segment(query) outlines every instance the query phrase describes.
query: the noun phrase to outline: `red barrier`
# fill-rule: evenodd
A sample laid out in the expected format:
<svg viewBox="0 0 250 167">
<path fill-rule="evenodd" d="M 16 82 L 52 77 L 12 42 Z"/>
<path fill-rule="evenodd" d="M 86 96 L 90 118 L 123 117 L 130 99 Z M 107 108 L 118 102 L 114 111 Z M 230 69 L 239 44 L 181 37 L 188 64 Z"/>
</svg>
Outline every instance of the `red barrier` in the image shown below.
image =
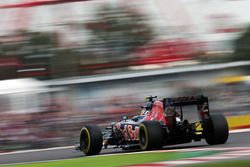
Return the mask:
<svg viewBox="0 0 250 167">
<path fill-rule="evenodd" d="M 81 2 L 86 1 L 90 1 L 88 0 L 35 0 L 37 1 L 27 2 L 20 3 L 10 4 L 4 5 L 0 5 L 0 9 L 17 8 L 25 8 L 34 7 L 46 5 L 54 5 L 64 3 Z"/>
</svg>

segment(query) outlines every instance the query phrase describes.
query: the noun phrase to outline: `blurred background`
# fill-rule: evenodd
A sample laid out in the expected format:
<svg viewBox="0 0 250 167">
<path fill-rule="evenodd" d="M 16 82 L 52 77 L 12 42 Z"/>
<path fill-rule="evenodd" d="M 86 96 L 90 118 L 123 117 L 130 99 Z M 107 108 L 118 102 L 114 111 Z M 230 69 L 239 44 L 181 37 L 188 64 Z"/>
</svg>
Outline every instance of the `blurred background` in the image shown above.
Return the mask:
<svg viewBox="0 0 250 167">
<path fill-rule="evenodd" d="M 244 0 L 147 0 L 31 0 L 0 0 L 0 80 L 0 152 L 24 149 L 44 148 L 58 146 L 73 145 L 78 139 L 79 131 L 84 124 L 98 124 L 106 127 L 110 122 L 120 120 L 121 116 L 126 115 L 130 116 L 139 114 L 140 106 L 145 103 L 144 97 L 148 95 L 156 95 L 160 98 L 175 96 L 182 96 L 202 94 L 209 96 L 211 112 L 221 112 L 226 116 L 250 114 L 250 17 L 250 1 Z"/>
</svg>

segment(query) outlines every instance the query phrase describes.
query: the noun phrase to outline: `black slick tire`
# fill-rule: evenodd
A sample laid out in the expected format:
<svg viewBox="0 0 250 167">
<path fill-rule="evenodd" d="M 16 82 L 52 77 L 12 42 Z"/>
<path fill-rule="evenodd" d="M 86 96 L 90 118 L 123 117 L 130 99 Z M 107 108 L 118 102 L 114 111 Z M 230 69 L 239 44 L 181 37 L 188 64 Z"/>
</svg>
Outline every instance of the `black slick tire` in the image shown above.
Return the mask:
<svg viewBox="0 0 250 167">
<path fill-rule="evenodd" d="M 161 125 L 160 122 L 156 121 L 144 121 L 144 122 L 140 124 L 139 129 L 139 143 L 141 150 L 150 150 L 161 149 L 163 145 L 163 130 Z"/>
<path fill-rule="evenodd" d="M 81 130 L 80 137 L 80 148 L 83 153 L 87 155 L 97 155 L 101 151 L 103 143 L 103 139 L 101 130 L 98 126 L 94 125 L 86 125 L 88 126 L 84 126 Z"/>
<path fill-rule="evenodd" d="M 210 119 L 206 120 L 203 125 L 203 134 L 206 141 L 209 145 L 222 144 L 226 143 L 227 140 L 229 135 L 229 131 L 228 124 L 226 119 L 223 115 L 215 114 L 210 114 Z"/>
</svg>

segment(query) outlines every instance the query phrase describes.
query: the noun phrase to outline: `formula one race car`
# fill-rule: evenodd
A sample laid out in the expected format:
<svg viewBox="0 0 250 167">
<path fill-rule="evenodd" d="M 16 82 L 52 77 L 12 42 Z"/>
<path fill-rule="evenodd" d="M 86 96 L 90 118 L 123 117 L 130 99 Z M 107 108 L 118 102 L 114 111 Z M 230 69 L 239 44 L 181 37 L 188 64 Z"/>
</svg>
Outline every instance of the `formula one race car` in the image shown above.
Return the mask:
<svg viewBox="0 0 250 167">
<path fill-rule="evenodd" d="M 192 96 L 172 98 L 165 98 L 162 100 L 153 100 L 158 97 L 151 96 L 147 97 L 148 101 L 145 106 L 142 106 L 143 109 L 140 115 L 136 116 L 131 119 L 127 119 L 127 117 L 123 117 L 122 121 L 112 123 L 110 127 L 107 127 L 103 132 L 97 125 L 87 125 L 82 128 L 80 134 L 80 142 L 76 149 L 80 150 L 87 155 L 95 155 L 99 153 L 102 148 L 106 148 L 111 145 L 125 149 L 136 146 L 142 150 L 148 150 L 161 149 L 163 146 L 168 145 L 186 143 L 194 141 L 199 141 L 204 138 L 209 145 L 219 144 L 223 144 L 227 141 L 229 133 L 227 121 L 223 115 L 211 114 L 209 112 L 208 98 L 202 95 L 199 96 Z M 198 111 L 199 121 L 193 122 L 192 123 L 187 120 L 183 120 L 183 112 L 182 108 L 187 105 L 196 105 Z"/>
</svg>

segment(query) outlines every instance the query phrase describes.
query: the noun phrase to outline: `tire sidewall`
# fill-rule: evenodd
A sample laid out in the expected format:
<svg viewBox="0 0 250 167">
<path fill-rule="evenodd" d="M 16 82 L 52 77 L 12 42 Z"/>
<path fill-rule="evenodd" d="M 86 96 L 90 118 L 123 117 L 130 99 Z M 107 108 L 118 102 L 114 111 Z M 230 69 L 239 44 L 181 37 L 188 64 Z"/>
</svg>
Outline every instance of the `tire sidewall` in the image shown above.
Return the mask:
<svg viewBox="0 0 250 167">
<path fill-rule="evenodd" d="M 148 136 L 149 138 L 148 133 L 147 127 L 143 124 L 140 124 L 139 129 L 139 140 L 140 147 L 142 150 L 146 150 L 148 146 Z M 142 134 L 140 132 L 143 131 L 144 133 L 144 135 L 145 139 L 144 137 L 145 142 L 144 143 L 146 144 L 142 144 L 141 140 L 142 136 L 141 137 Z"/>
<path fill-rule="evenodd" d="M 80 146 L 83 153 L 87 155 L 94 155 L 99 154 L 100 150 L 101 152 L 103 140 L 102 133 L 99 127 L 95 125 L 87 125 L 89 126 L 84 126 L 81 131 L 80 140 Z M 84 143 L 86 142 L 83 143 L 86 144 L 88 145 L 86 146 L 81 145 L 83 144 L 82 140 L 85 140 L 83 139 L 87 139 L 86 141 L 88 142 Z"/>
<path fill-rule="evenodd" d="M 144 150 L 150 150 L 161 149 L 163 144 L 163 132 L 162 127 L 160 123 L 161 122 L 155 121 L 146 121 L 142 123 L 141 123 L 139 127 L 139 144 L 141 149 Z M 143 137 L 145 141 L 142 141 L 142 139 Z"/>
<path fill-rule="evenodd" d="M 82 137 L 83 137 L 82 134 L 85 133 L 86 133 L 87 137 L 88 144 L 85 149 L 82 149 L 82 150 L 86 155 L 90 150 L 91 142 L 91 138 L 90 133 L 87 127 L 83 127 L 81 130 L 81 140 L 83 140 Z"/>
<path fill-rule="evenodd" d="M 218 144 L 223 144 L 227 141 L 229 133 L 228 130 L 228 124 L 226 119 L 223 115 L 217 114 L 211 114 L 210 117 L 210 119 L 205 121 L 204 124 L 204 137 L 207 143 L 211 145 Z"/>
</svg>

